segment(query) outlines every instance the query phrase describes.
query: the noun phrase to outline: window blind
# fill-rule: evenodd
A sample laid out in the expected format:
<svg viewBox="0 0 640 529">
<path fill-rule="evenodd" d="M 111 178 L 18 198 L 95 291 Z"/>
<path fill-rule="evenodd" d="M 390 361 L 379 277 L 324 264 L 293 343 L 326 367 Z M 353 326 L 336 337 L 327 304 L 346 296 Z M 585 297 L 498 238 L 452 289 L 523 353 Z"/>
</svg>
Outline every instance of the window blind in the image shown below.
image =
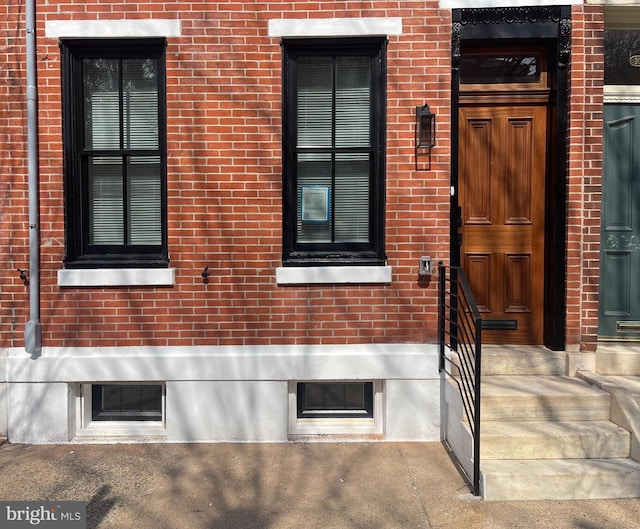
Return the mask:
<svg viewBox="0 0 640 529">
<path fill-rule="evenodd" d="M 85 136 L 86 148 L 95 151 L 112 151 L 113 155 L 88 157 L 89 231 L 90 245 L 160 245 L 162 240 L 161 160 L 159 153 L 159 105 L 157 85 L 157 65 L 154 59 L 126 59 L 120 60 L 86 59 L 84 63 L 85 111 Z"/>
<path fill-rule="evenodd" d="M 297 62 L 297 122 L 297 179 L 298 197 L 297 220 L 297 241 L 307 243 L 366 243 L 370 240 L 369 217 L 370 208 L 371 138 L 371 87 L 372 81 L 371 58 L 367 56 L 314 57 L 300 57 Z M 331 191 L 331 213 L 328 222 L 304 222 L 301 217 L 301 189 L 305 186 L 327 186 Z"/>
</svg>

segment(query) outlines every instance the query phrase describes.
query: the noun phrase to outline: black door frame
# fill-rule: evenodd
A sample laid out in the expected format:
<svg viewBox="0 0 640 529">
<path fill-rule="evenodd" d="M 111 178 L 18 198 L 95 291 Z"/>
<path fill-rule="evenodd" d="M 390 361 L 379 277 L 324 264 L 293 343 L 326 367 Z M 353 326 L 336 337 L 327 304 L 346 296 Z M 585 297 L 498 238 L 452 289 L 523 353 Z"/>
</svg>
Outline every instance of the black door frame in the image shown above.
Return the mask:
<svg viewBox="0 0 640 529">
<path fill-rule="evenodd" d="M 545 346 L 553 350 L 565 349 L 566 327 L 566 213 L 567 151 L 568 66 L 570 53 L 571 6 L 539 7 L 453 9 L 452 14 L 452 96 L 451 123 L 452 137 L 451 168 L 451 187 L 456 191 L 451 194 L 450 232 L 450 259 L 453 266 L 460 266 L 460 245 L 458 229 L 462 220 L 458 200 L 458 178 L 459 156 L 458 152 L 459 118 L 459 62 L 464 47 L 518 44 L 533 44 L 546 46 L 549 51 L 549 71 L 553 76 L 551 102 L 549 156 L 550 164 L 545 207 L 545 260 L 544 325 L 543 338 Z"/>
</svg>

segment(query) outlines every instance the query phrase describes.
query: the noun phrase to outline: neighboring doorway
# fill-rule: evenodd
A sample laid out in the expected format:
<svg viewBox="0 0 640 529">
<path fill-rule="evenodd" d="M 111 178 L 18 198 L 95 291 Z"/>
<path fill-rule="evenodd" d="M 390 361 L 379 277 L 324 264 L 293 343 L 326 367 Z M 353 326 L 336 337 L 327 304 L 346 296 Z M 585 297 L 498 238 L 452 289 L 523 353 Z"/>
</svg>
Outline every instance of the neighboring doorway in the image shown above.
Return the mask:
<svg viewBox="0 0 640 529">
<path fill-rule="evenodd" d="M 602 208 L 600 305 L 599 332 L 600 338 L 628 339 L 640 339 L 640 104 L 607 104 L 604 108 L 604 162 Z"/>
<path fill-rule="evenodd" d="M 460 66 L 458 129 L 458 187 L 460 263 L 466 274 L 484 323 L 483 342 L 507 344 L 542 344 L 544 340 L 546 222 L 545 217 L 546 190 L 550 169 L 550 77 L 548 73 L 546 50 L 529 47 L 515 48 L 510 46 L 496 49 L 474 49 L 462 52 Z"/>
<path fill-rule="evenodd" d="M 603 160 L 599 310 L 598 334 L 600 340 L 640 340 L 640 30 L 640 8 L 621 7 L 605 9 L 604 62 Z"/>
</svg>

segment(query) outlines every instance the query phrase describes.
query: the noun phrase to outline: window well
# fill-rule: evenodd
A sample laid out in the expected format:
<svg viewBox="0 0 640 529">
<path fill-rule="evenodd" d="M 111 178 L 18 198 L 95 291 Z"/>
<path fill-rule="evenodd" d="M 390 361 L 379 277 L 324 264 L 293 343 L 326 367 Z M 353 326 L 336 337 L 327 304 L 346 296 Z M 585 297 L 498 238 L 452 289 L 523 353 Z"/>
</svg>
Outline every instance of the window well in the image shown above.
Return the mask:
<svg viewBox="0 0 640 529">
<path fill-rule="evenodd" d="M 92 389 L 92 421 L 162 421 L 162 412 L 163 390 L 162 385 L 137 385 L 133 384 L 121 385 L 108 384 L 104 385 L 93 384 Z"/>
</svg>

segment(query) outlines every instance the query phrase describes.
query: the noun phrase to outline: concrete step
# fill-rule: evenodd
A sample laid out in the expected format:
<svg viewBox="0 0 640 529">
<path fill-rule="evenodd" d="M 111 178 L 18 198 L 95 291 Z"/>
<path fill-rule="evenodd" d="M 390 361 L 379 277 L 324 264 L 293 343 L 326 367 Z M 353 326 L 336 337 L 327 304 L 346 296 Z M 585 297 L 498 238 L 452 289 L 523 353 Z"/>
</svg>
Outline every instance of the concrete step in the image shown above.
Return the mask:
<svg viewBox="0 0 640 529">
<path fill-rule="evenodd" d="M 631 433 L 609 421 L 569 421 L 565 422 L 549 421 L 524 421 L 520 422 L 484 421 L 481 425 L 481 461 L 492 459 L 537 459 L 622 458 L 629 457 Z"/>
<path fill-rule="evenodd" d="M 485 500 L 561 500 L 632 498 L 640 496 L 640 464 L 628 459 L 570 459 L 548 460 L 486 460 L 481 463 L 481 485 Z"/>
<path fill-rule="evenodd" d="M 603 342 L 598 344 L 598 348 L 596 356 L 596 373 L 603 375 L 625 375 L 640 376 L 640 343 L 629 342 L 629 343 L 612 342 L 610 343 Z"/>
<path fill-rule="evenodd" d="M 566 371 L 566 355 L 564 351 L 558 352 L 535 346 L 501 346 L 483 345 L 481 350 L 482 360 L 482 374 L 486 376 L 499 375 L 563 375 Z"/>
<path fill-rule="evenodd" d="M 607 375 L 606 378 L 609 381 L 617 385 L 625 388 L 629 390 L 634 397 L 639 406 L 640 404 L 640 376 L 618 375 Z"/>
<path fill-rule="evenodd" d="M 494 420 L 533 421 L 539 420 L 598 421 L 605 421 L 610 419 L 610 396 L 607 392 L 594 387 L 579 379 L 566 376 L 548 376 L 501 375 L 483 377 L 481 391 L 481 416 L 483 421 Z"/>
</svg>

